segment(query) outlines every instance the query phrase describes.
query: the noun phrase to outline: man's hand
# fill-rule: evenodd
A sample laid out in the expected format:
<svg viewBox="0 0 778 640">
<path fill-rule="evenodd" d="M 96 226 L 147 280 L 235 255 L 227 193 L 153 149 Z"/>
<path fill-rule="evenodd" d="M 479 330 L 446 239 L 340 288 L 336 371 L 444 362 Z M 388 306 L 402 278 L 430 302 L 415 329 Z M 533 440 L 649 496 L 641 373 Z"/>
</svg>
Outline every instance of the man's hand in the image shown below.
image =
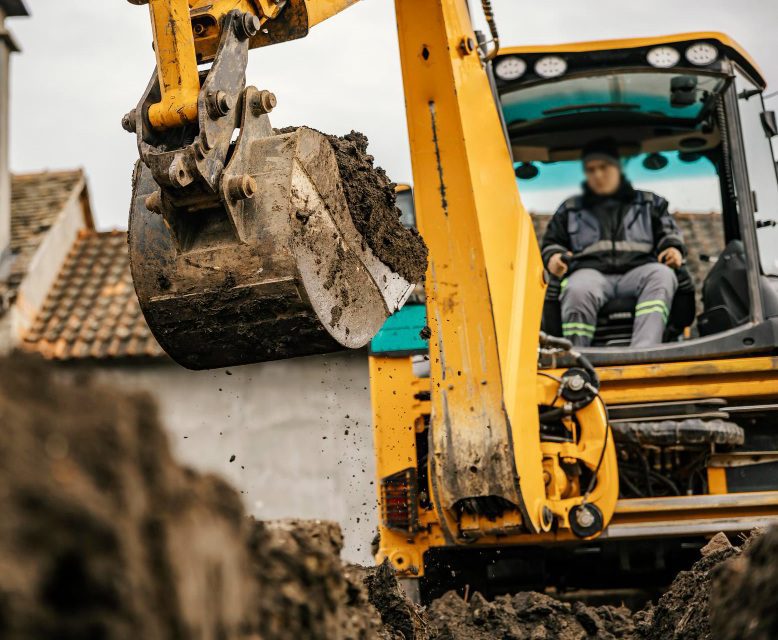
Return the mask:
<svg viewBox="0 0 778 640">
<path fill-rule="evenodd" d="M 677 269 L 681 267 L 683 263 L 683 257 L 681 251 L 674 247 L 671 247 L 661 252 L 658 257 L 658 261 L 674 269 Z"/>
<path fill-rule="evenodd" d="M 560 279 L 565 275 L 568 270 L 568 266 L 563 259 L 563 254 L 561 253 L 555 254 L 549 259 L 547 267 L 551 274 Z M 570 256 L 572 255 L 569 251 L 566 255 Z"/>
</svg>

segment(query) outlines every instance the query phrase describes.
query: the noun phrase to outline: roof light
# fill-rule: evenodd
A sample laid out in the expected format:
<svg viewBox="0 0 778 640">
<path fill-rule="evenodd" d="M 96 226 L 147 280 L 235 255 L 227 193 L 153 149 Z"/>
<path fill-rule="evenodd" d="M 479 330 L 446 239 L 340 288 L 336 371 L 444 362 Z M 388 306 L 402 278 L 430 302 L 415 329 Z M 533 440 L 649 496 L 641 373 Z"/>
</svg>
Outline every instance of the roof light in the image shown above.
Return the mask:
<svg viewBox="0 0 778 640">
<path fill-rule="evenodd" d="M 693 44 L 686 49 L 685 55 L 687 60 L 691 63 L 698 66 L 705 66 L 715 62 L 718 57 L 718 51 L 716 47 L 708 43 L 701 42 Z"/>
<path fill-rule="evenodd" d="M 674 67 L 680 60 L 681 56 L 679 51 L 673 47 L 665 46 L 660 46 L 651 49 L 647 55 L 647 60 L 650 65 L 656 68 L 660 68 L 664 69 Z"/>
<path fill-rule="evenodd" d="M 495 73 L 498 78 L 505 81 L 510 81 L 515 80 L 523 76 L 526 71 L 527 66 L 524 60 L 516 56 L 509 56 L 499 60 L 495 66 Z"/>
<path fill-rule="evenodd" d="M 536 62 L 534 69 L 538 76 L 547 79 L 558 77 L 564 74 L 567 69 L 567 64 L 565 60 L 558 56 L 545 56 Z"/>
</svg>

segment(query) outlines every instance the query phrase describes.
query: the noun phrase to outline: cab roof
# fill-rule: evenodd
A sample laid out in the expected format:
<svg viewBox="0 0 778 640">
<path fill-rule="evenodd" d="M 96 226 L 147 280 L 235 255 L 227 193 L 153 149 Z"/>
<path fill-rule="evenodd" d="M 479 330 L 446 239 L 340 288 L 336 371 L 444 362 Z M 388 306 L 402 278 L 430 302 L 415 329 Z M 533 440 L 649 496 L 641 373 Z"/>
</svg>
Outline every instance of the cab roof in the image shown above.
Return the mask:
<svg viewBox="0 0 778 640">
<path fill-rule="evenodd" d="M 650 48 L 661 45 L 686 44 L 703 41 L 715 43 L 719 49 L 725 52 L 727 57 L 738 63 L 752 78 L 761 89 L 766 88 L 766 82 L 762 73 L 757 64 L 741 45 L 724 33 L 712 32 L 692 32 L 661 36 L 568 43 L 555 45 L 538 45 L 500 48 L 499 56 L 516 55 L 570 54 L 583 54 L 591 52 L 599 52 Z"/>
</svg>

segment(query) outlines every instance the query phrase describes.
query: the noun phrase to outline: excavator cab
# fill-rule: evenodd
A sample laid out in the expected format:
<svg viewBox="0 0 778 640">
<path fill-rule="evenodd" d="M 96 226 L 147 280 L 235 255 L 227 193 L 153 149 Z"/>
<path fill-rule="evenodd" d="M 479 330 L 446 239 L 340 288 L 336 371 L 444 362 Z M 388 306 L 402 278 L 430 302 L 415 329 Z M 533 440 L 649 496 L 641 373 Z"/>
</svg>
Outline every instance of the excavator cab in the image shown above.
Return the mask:
<svg viewBox="0 0 778 640">
<path fill-rule="evenodd" d="M 629 346 L 635 312 L 635 299 L 614 299 L 601 310 L 589 358 L 596 363 L 682 360 L 736 353 L 770 351 L 775 344 L 775 319 L 778 314 L 778 270 L 775 259 L 775 227 L 778 214 L 778 189 L 771 140 L 778 132 L 774 113 L 766 109 L 761 95 L 765 84 L 755 64 L 732 40 L 720 34 L 687 34 L 664 39 L 565 46 L 504 49 L 494 64 L 496 83 L 514 158 L 517 179 L 525 206 L 535 214 L 536 230 L 541 238 L 548 218 L 567 198 L 580 192 L 583 175 L 580 160 L 581 149 L 592 140 L 604 137 L 616 139 L 626 174 L 637 190 L 652 190 L 668 200 L 689 248 L 686 264 L 677 272 L 679 286 L 670 311 L 663 345 L 631 354 Z M 551 277 L 544 306 L 543 331 L 560 336 L 559 282 Z"/>
</svg>

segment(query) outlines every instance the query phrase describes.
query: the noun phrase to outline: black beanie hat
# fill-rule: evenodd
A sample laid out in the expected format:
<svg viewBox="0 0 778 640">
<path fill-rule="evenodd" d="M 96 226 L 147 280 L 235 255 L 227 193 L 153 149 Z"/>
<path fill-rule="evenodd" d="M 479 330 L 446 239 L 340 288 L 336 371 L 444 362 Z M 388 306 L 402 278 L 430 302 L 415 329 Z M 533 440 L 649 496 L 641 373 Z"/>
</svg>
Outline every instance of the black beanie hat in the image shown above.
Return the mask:
<svg viewBox="0 0 778 640">
<path fill-rule="evenodd" d="M 584 147 L 582 151 L 582 161 L 585 163 L 591 160 L 604 160 L 620 167 L 620 157 L 617 142 L 612 138 L 605 138 L 589 142 Z"/>
</svg>

